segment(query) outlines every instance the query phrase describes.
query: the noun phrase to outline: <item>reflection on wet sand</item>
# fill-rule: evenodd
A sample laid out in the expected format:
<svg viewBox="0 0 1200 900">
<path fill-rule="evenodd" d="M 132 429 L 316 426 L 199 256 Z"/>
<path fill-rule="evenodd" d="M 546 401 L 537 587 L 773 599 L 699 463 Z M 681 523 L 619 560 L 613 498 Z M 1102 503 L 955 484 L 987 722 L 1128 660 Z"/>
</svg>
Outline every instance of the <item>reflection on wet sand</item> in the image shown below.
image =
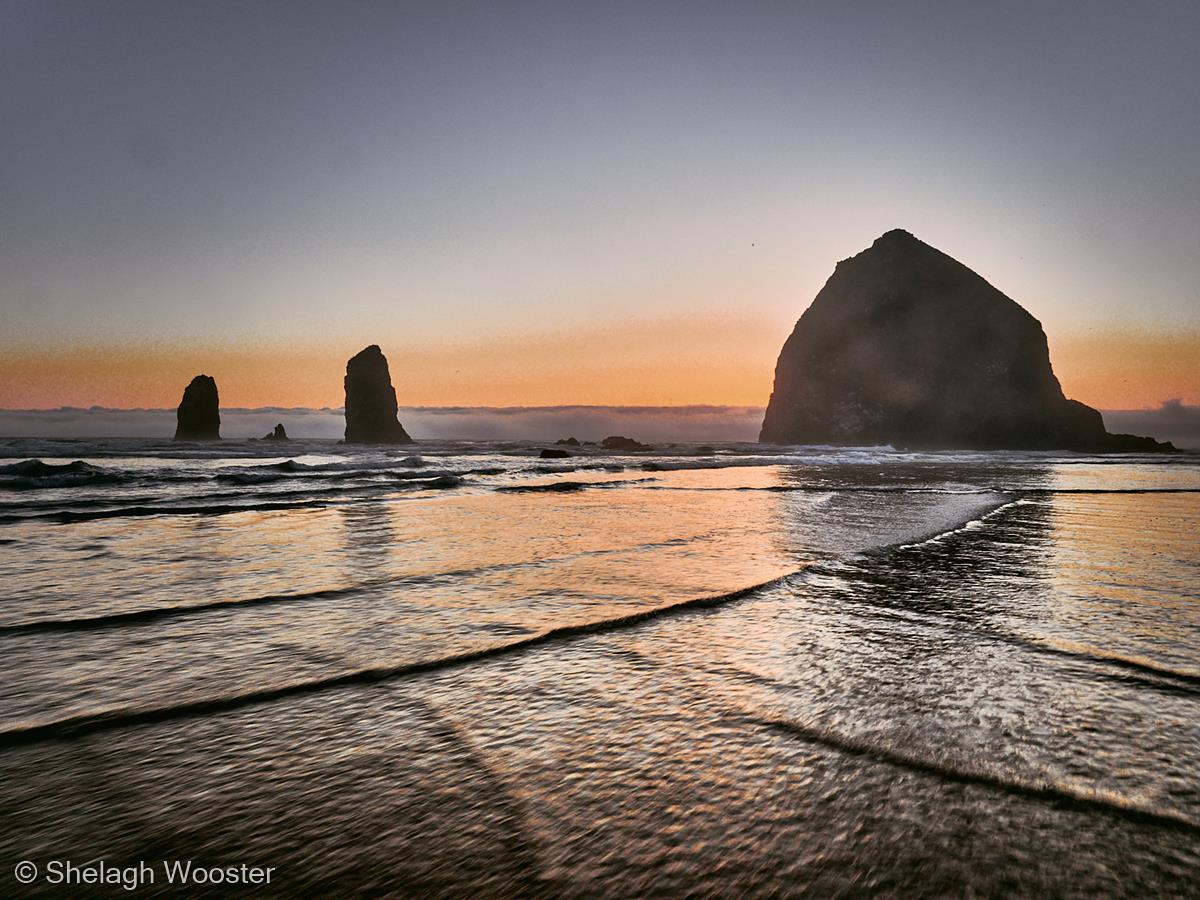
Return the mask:
<svg viewBox="0 0 1200 900">
<path fill-rule="evenodd" d="M 1053 485 L 1137 484 L 1140 475 L 1019 465 L 918 464 L 656 471 L 651 482 L 559 492 L 382 491 L 322 509 L 252 512 L 205 518 L 104 519 L 54 531 L 14 572 L 0 630 L 7 663 L 3 734 L 37 723 L 76 722 L 0 745 L 0 857 L 128 862 L 165 857 L 276 866 L 278 892 L 547 895 L 839 893 L 936 894 L 1180 893 L 1200 866 L 1200 793 L 1197 789 L 1200 633 L 1194 587 L 1200 495 L 1054 494 Z M 53 582 L 64 597 L 98 585 L 115 596 L 48 610 L 35 588 Z M 133 621 L 87 622 L 131 610 L 193 604 L 197 609 Z M 121 567 L 155 572 L 162 590 L 140 579 L 121 595 Z M 212 546 L 204 598 L 184 589 Z M 83 569 L 77 557 L 92 542 L 120 549 Z M 54 616 L 74 625 L 4 632 L 3 628 Z M 658 615 L 686 598 L 723 596 L 725 600 Z M 310 585 L 328 592 L 301 600 L 275 597 Z M 531 485 L 577 476 L 535 473 Z"/>
</svg>

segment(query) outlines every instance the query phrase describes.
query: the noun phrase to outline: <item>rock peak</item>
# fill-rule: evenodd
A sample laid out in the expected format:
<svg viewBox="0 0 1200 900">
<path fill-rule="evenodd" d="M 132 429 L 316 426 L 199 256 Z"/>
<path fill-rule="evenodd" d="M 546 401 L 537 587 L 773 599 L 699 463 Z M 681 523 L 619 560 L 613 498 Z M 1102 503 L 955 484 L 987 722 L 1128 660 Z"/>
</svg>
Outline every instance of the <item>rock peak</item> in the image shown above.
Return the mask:
<svg viewBox="0 0 1200 900">
<path fill-rule="evenodd" d="M 910 232 L 904 229 L 898 228 L 887 231 L 874 241 L 873 247 L 885 243 L 901 243 L 906 242 L 920 244 L 925 243 L 918 239 Z"/>
<path fill-rule="evenodd" d="M 412 439 L 399 422 L 397 416 L 398 405 L 386 358 L 378 345 L 371 344 L 348 360 L 344 383 L 345 391 L 346 443 L 413 443 Z"/>
<path fill-rule="evenodd" d="M 915 260 L 937 258 L 954 261 L 937 249 L 922 241 L 907 230 L 897 228 L 887 231 L 874 240 L 871 246 L 848 258 L 838 262 L 835 268 L 839 270 L 846 266 L 867 260 L 872 260 L 881 265 L 885 262 L 915 264 Z"/>
<path fill-rule="evenodd" d="M 1051 367 L 1046 337 L 1037 319 L 966 266 L 899 228 L 884 234 L 868 249 L 842 262 L 801 318 L 782 349 L 760 437 L 763 442 L 966 449 L 1029 449 L 1102 451 L 1148 451 L 1174 449 L 1151 439 L 1107 434 L 1098 411 L 1065 397 Z"/>
<path fill-rule="evenodd" d="M 873 242 L 871 246 L 853 258 L 857 258 L 868 254 L 883 254 L 890 257 L 927 256 L 934 256 L 954 261 L 948 256 L 904 229 L 892 229 L 882 235 Z"/>
</svg>

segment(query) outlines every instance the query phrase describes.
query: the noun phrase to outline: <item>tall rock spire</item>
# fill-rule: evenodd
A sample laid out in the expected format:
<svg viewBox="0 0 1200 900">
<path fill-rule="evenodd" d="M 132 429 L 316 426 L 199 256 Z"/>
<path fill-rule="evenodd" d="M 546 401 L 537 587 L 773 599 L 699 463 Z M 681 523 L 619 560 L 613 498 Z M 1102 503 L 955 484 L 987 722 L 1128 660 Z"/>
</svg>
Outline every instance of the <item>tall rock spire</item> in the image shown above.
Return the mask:
<svg viewBox="0 0 1200 900">
<path fill-rule="evenodd" d="M 398 420 L 396 394 L 391 382 L 387 360 L 377 345 L 370 345 L 348 361 L 345 379 L 345 442 L 350 443 L 383 443 L 400 444 L 413 442 Z"/>
<path fill-rule="evenodd" d="M 219 398 L 216 383 L 212 377 L 202 374 L 194 377 L 185 389 L 181 402 L 177 409 L 177 426 L 175 440 L 218 440 L 220 436 Z"/>
</svg>

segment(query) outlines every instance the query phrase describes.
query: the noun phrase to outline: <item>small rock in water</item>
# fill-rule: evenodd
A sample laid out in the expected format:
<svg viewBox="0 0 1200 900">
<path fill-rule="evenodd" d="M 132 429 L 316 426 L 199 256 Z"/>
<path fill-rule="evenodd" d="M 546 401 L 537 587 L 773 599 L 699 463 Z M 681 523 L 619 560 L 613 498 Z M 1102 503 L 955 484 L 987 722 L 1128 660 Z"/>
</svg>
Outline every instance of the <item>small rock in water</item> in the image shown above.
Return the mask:
<svg viewBox="0 0 1200 900">
<path fill-rule="evenodd" d="M 628 451 L 640 451 L 653 450 L 654 446 L 643 444 L 636 440 L 623 436 L 608 436 L 601 443 L 602 447 L 607 450 Z"/>
<path fill-rule="evenodd" d="M 574 437 L 572 436 L 564 439 L 560 439 L 556 441 L 556 445 L 564 445 L 576 447 L 580 446 L 580 442 Z"/>
<path fill-rule="evenodd" d="M 542 449 L 539 454 L 539 458 L 544 459 L 552 459 L 571 458 L 572 454 L 564 450 L 552 449 Z"/>
<path fill-rule="evenodd" d="M 286 441 L 290 440 L 282 423 L 278 423 L 274 428 L 272 432 L 264 436 L 262 440 L 273 441 Z"/>
</svg>

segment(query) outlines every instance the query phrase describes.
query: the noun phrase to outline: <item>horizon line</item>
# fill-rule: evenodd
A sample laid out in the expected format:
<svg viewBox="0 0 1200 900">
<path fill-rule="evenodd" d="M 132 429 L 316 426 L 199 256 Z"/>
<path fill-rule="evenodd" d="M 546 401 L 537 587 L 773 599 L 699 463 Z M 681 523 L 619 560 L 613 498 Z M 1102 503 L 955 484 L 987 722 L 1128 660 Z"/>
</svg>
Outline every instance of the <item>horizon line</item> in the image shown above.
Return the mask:
<svg viewBox="0 0 1200 900">
<path fill-rule="evenodd" d="M 398 405 L 397 410 L 431 413 L 448 413 L 472 411 L 511 412 L 592 410 L 616 410 L 634 413 L 683 411 L 704 412 L 737 411 L 746 412 L 767 410 L 765 405 L 747 404 L 604 404 L 567 403 L 542 405 Z M 177 412 L 177 406 L 161 407 L 118 407 L 94 405 L 89 407 L 75 406 L 15 407 L 0 406 L 0 413 L 83 412 Z M 284 412 L 298 413 L 311 412 L 344 413 L 344 406 L 266 406 L 253 407 L 241 406 L 219 406 L 220 411 L 249 413 Z M 1133 407 L 1093 407 L 1102 412 L 1154 412 L 1193 407 L 1174 398 L 1168 398 L 1155 406 Z"/>
</svg>

